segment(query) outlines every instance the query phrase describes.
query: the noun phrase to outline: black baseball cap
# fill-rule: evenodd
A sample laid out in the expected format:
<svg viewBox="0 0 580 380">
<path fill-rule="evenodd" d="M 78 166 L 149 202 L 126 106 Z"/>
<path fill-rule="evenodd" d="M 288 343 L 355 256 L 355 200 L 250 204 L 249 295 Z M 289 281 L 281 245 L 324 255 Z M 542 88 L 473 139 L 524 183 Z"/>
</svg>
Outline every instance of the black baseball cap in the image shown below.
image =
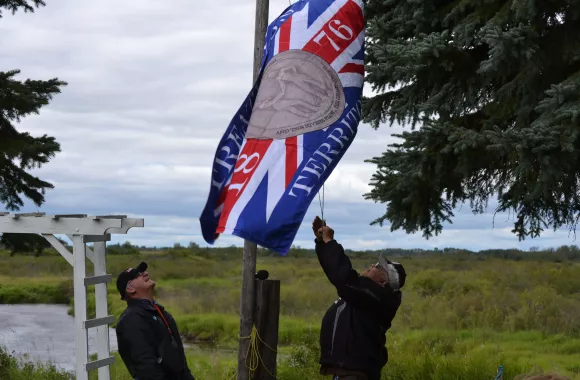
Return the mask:
<svg viewBox="0 0 580 380">
<path fill-rule="evenodd" d="M 117 288 L 121 296 L 121 300 L 125 300 L 126 291 L 127 285 L 130 281 L 138 277 L 147 270 L 147 263 L 142 262 L 135 268 L 129 268 L 125 270 L 119 274 L 116 282 Z"/>
</svg>

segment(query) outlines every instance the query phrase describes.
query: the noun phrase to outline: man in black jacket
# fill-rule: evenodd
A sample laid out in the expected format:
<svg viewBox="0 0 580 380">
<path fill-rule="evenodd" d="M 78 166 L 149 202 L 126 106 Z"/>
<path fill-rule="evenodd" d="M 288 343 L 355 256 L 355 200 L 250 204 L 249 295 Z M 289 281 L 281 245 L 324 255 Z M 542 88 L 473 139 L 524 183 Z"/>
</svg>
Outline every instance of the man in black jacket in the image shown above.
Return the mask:
<svg viewBox="0 0 580 380">
<path fill-rule="evenodd" d="M 172 315 L 153 299 L 155 283 L 149 276 L 146 263 L 142 262 L 137 268 L 129 268 L 121 273 L 117 279 L 117 288 L 121 295 L 121 299 L 127 301 L 127 307 L 120 317 L 116 329 L 119 353 L 133 379 L 140 380 L 195 380 L 187 364 L 183 346 L 176 323 Z"/>
<path fill-rule="evenodd" d="M 320 336 L 321 354 L 320 360 L 321 374 L 334 376 L 332 380 L 380 380 L 382 368 L 386 365 L 388 358 L 385 335 L 401 303 L 402 295 L 400 288 L 405 284 L 406 274 L 401 264 L 385 260 L 381 255 L 378 262 L 367 269 L 360 275 L 353 269 L 350 261 L 343 248 L 334 238 L 334 230 L 324 225 L 318 216 L 313 223 L 313 230 L 316 237 L 316 252 L 321 266 L 330 282 L 336 287 L 339 297 L 323 317 Z"/>
</svg>

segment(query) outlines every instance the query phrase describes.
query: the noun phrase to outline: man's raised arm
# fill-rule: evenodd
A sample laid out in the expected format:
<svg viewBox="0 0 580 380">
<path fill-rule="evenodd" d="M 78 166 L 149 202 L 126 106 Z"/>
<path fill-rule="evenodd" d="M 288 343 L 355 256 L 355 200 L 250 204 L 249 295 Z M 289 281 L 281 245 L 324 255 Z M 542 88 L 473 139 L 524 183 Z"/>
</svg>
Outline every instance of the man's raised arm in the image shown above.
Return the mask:
<svg viewBox="0 0 580 380">
<path fill-rule="evenodd" d="M 343 248 L 334 238 L 334 232 L 330 227 L 323 225 L 323 223 L 317 216 L 313 224 L 313 228 L 316 238 L 316 251 L 319 262 L 329 280 L 335 287 L 340 288 L 350 282 L 356 282 L 358 279 L 358 273 L 352 267 L 351 261 L 345 253 Z"/>
</svg>

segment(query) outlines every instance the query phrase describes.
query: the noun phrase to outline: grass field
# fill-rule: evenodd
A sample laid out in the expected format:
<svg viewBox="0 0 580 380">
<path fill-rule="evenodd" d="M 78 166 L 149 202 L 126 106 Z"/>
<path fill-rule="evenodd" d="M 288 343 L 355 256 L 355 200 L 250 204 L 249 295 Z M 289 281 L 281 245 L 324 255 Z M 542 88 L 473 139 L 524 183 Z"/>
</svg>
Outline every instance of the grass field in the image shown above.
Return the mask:
<svg viewBox="0 0 580 380">
<path fill-rule="evenodd" d="M 383 372 L 383 379 L 472 379 L 493 380 L 498 364 L 505 367 L 505 379 L 512 379 L 523 373 L 554 372 L 576 380 L 580 379 L 580 264 L 559 258 L 556 262 L 533 256 L 502 259 L 484 255 L 448 254 L 397 257 L 405 266 L 408 276 L 402 305 L 387 336 L 390 359 Z M 115 275 L 123 269 L 147 260 L 151 277 L 157 281 L 157 299 L 176 317 L 181 333 L 189 342 L 205 342 L 208 349 L 188 352 L 190 366 L 199 379 L 229 379 L 235 375 L 235 369 L 240 289 L 241 253 L 233 248 L 228 253 L 223 250 L 175 249 L 162 252 L 143 252 L 139 255 L 108 255 L 108 270 Z M 335 290 L 327 281 L 314 257 L 293 257 L 292 253 L 287 257 L 260 257 L 257 269 L 268 269 L 271 278 L 282 280 L 281 301 L 279 364 L 279 380 L 322 378 L 317 374 L 318 334 L 321 317 L 337 296 Z M 0 253 L 0 303 L 72 303 L 72 269 L 64 259 L 50 255 L 40 257 L 20 256 L 9 257 L 7 253 Z M 112 284 L 108 289 L 111 312 L 118 316 L 125 307 Z M 352 265 L 361 270 L 377 258 L 357 253 Z M 121 361 L 113 369 L 113 379 L 121 380 L 130 379 Z M 13 368 L 16 359 L 7 359 Z M 14 374 L 10 379 L 21 379 Z"/>
</svg>

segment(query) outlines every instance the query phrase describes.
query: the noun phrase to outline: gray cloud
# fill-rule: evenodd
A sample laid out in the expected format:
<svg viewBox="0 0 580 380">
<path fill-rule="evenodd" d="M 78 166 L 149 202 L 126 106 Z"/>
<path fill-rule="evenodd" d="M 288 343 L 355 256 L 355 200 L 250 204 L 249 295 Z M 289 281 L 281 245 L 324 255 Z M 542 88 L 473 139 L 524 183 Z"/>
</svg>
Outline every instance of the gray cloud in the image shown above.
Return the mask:
<svg viewBox="0 0 580 380">
<path fill-rule="evenodd" d="M 63 152 L 37 173 L 57 186 L 48 194 L 42 210 L 51 213 L 126 214 L 145 218 L 145 228 L 132 230 L 128 236 L 115 237 L 115 241 L 129 240 L 140 245 L 168 245 L 193 241 L 203 244 L 198 220 L 209 189 L 210 167 L 217 144 L 224 130 L 250 89 L 252 76 L 254 0 L 145 2 L 136 0 L 87 2 L 71 0 L 51 1 L 34 14 L 6 15 L 0 22 L 0 70 L 22 68 L 22 78 L 44 79 L 58 77 L 70 83 L 41 114 L 24 119 L 20 128 L 37 135 L 46 133 L 57 137 Z M 377 132 L 362 123 L 355 141 L 327 182 L 325 194 L 325 214 L 341 241 L 351 248 L 416 247 L 458 247 L 473 248 L 551 246 L 574 243 L 566 231 L 548 232 L 540 239 L 520 243 L 510 232 L 511 224 L 506 215 L 497 216 L 494 229 L 492 213 L 474 216 L 465 205 L 441 236 L 427 241 L 420 234 L 390 233 L 388 227 L 372 227 L 368 224 L 384 212 L 384 207 L 362 199 L 375 168 L 363 160 L 380 154 L 394 139 L 389 135 L 401 131 L 400 127 L 383 127 Z M 317 197 L 313 202 L 295 241 L 298 246 L 312 245 L 310 222 L 320 212 Z M 288 6 L 288 0 L 271 0 L 271 19 Z M 241 244 L 241 239 L 223 235 L 216 245 Z M 24 211 L 36 211 L 29 204 Z"/>
</svg>

